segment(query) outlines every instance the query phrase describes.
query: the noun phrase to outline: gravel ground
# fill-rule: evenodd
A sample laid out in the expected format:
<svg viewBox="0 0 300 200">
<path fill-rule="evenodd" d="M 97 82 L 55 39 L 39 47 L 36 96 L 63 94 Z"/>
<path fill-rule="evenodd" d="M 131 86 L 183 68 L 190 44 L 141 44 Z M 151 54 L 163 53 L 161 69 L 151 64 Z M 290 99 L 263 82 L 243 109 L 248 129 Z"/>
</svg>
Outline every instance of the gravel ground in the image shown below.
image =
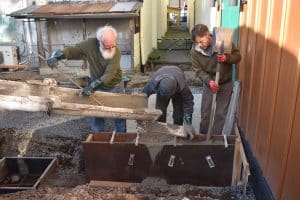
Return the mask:
<svg viewBox="0 0 300 200">
<path fill-rule="evenodd" d="M 169 185 L 162 179 L 148 178 L 141 183 L 129 188 L 92 187 L 88 185 L 88 181 L 85 173 L 82 152 L 81 141 L 85 140 L 89 132 L 90 119 L 86 118 L 70 116 L 56 115 L 49 116 L 44 113 L 31 113 L 19 111 L 7 112 L 9 111 L 0 111 L 0 148 L 1 156 L 14 156 L 18 155 L 29 156 L 56 156 L 59 162 L 59 166 L 54 174 L 36 190 L 26 191 L 0 195 L 0 199 L 114 199 L 127 200 L 170 199 L 182 199 L 186 200 L 191 199 L 207 200 L 216 199 L 225 200 L 230 199 L 234 200 L 237 199 L 250 200 L 255 199 L 250 187 L 248 188 L 246 196 L 242 195 L 242 188 L 234 188 L 230 187 L 220 188 L 206 188 L 189 185 Z M 112 123 L 110 120 L 107 124 L 107 129 L 111 128 Z"/>
<path fill-rule="evenodd" d="M 15 193 L 0 195 L 0 199 L 85 199 L 128 199 L 132 200 L 165 199 L 180 199 L 184 200 L 193 199 L 205 200 L 218 199 L 222 200 L 233 199 L 239 199 L 250 200 L 255 199 L 252 191 L 249 186 L 247 190 L 247 195 L 242 195 L 242 187 L 234 188 L 230 187 L 220 188 L 206 188 L 189 185 L 168 185 L 164 180 L 156 178 L 150 178 L 146 179 L 141 183 L 129 188 L 89 187 L 84 167 L 81 142 L 84 141 L 90 132 L 90 118 L 86 117 L 59 115 L 53 115 L 49 116 L 45 113 L 38 112 L 34 113 L 19 111 L 10 111 L 0 110 L 0 156 L 37 156 L 49 157 L 53 156 L 57 157 L 59 164 L 55 173 L 44 182 L 40 186 L 37 190 L 23 191 Z M 0 78 L 19 80 L 23 81 L 27 77 L 34 79 L 41 79 L 37 74 L 27 73 L 24 76 L 19 73 L 17 75 L 5 74 L 4 78 L 0 74 Z M 112 130 L 112 120 L 108 120 L 106 124 L 106 130 Z"/>
</svg>

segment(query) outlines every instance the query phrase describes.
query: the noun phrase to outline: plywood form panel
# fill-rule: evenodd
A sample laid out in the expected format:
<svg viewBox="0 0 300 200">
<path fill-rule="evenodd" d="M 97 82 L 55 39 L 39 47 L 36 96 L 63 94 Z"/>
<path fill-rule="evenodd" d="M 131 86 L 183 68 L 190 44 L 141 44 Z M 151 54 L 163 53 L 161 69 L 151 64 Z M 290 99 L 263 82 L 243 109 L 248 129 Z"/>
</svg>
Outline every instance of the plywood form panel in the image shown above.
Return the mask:
<svg viewBox="0 0 300 200">
<path fill-rule="evenodd" d="M 270 145 L 270 142 L 272 134 L 272 128 L 274 112 L 275 106 L 279 72 L 281 51 L 280 32 L 284 25 L 280 23 L 282 16 L 283 0 L 272 0 L 271 9 L 271 14 L 270 21 L 266 22 L 270 24 L 270 30 L 268 38 L 266 55 L 266 59 L 265 70 L 263 80 L 264 82 L 262 87 L 260 111 L 259 121 L 257 125 L 257 144 L 255 153 L 258 161 L 264 173 L 265 173 Z"/>
<path fill-rule="evenodd" d="M 268 1 L 264 0 L 258 0 L 257 3 L 257 13 L 256 18 L 257 16 L 256 27 L 256 38 L 255 53 L 253 61 L 253 65 L 252 69 L 253 71 L 253 75 L 251 81 L 251 85 L 252 87 L 250 97 L 250 102 L 251 108 L 248 113 L 249 114 L 247 127 L 248 137 L 249 140 L 252 145 L 252 150 L 255 151 L 256 142 L 257 134 L 257 123 L 259 115 L 260 104 L 261 96 L 261 91 L 263 79 L 265 64 L 266 42 L 266 38 L 265 34 L 266 30 L 266 21 L 268 9 Z"/>
<path fill-rule="evenodd" d="M 293 125 L 291 141 L 288 158 L 287 166 L 285 172 L 285 177 L 284 182 L 281 199 L 284 200 L 299 200 L 300 198 L 299 186 L 300 184 L 300 161 L 299 157 L 300 153 L 300 144 L 299 146 L 300 137 L 300 87 L 298 87 L 298 91 L 297 102 L 295 111 L 295 115 Z M 298 72 L 300 67 L 299 60 L 300 55 L 299 54 L 298 61 Z"/>
<path fill-rule="evenodd" d="M 286 22 L 284 38 L 284 47 L 281 58 L 279 79 L 278 84 L 278 89 L 275 113 L 274 114 L 274 119 L 269 160 L 267 168 L 267 173 L 266 177 L 276 199 L 279 199 L 283 182 L 283 178 L 285 170 L 289 146 L 292 128 L 292 124 L 295 110 L 296 98 L 299 80 L 298 61 L 298 51 L 300 39 L 298 35 L 300 31 L 300 27 L 297 21 L 300 17 L 300 13 L 297 8 L 297 0 L 287 1 L 287 10 L 286 14 L 287 18 Z"/>
<path fill-rule="evenodd" d="M 241 122 L 241 126 L 242 128 L 245 132 L 247 137 L 248 137 L 248 133 L 246 129 L 247 123 L 248 118 L 247 118 L 250 107 L 249 97 L 251 89 L 252 68 L 252 64 L 255 51 L 255 45 L 256 35 L 254 31 L 255 18 L 256 12 L 255 8 L 256 2 L 256 0 L 252 0 L 254 1 L 249 2 L 249 8 L 248 13 L 249 11 L 249 18 L 247 15 L 247 20 L 248 36 L 246 57 L 241 59 L 245 59 L 244 68 L 245 66 L 245 77 L 243 81 L 242 79 L 243 90 L 243 94 L 242 92 L 243 97 L 243 101 L 241 103 L 242 111 Z"/>
</svg>

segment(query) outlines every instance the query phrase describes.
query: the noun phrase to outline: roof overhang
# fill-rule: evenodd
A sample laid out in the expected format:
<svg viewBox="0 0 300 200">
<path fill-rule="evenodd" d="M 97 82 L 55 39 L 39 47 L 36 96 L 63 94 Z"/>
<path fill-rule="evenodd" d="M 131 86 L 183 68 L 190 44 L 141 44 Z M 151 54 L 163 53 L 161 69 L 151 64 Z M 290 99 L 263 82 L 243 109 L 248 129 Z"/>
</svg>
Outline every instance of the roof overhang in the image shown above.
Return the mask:
<svg viewBox="0 0 300 200">
<path fill-rule="evenodd" d="M 24 9 L 19 10 L 7 15 L 14 18 L 21 19 L 29 19 L 27 18 L 36 19 L 86 19 L 123 18 L 134 18 L 139 16 L 139 12 L 142 5 L 142 2 L 132 1 L 130 2 L 121 2 L 113 3 L 115 2 L 103 3 L 53 3 L 41 6 L 33 5 L 28 7 Z"/>
</svg>

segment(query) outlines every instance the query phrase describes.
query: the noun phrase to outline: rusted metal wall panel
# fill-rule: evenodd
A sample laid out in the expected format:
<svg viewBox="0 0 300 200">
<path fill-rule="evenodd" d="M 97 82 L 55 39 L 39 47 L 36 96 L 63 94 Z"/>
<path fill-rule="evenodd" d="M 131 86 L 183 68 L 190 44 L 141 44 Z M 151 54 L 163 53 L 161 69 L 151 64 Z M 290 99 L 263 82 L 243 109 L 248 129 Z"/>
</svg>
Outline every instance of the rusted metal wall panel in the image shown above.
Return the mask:
<svg viewBox="0 0 300 200">
<path fill-rule="evenodd" d="M 241 37 L 239 47 L 243 56 L 239 68 L 239 79 L 242 80 L 242 93 L 239 116 L 240 126 L 244 131 L 254 153 L 263 171 L 263 173 L 276 199 L 300 199 L 297 196 L 297 187 L 300 181 L 298 169 L 300 164 L 296 157 L 300 151 L 300 146 L 296 144 L 299 139 L 299 125 L 295 123 L 300 121 L 299 112 L 299 65 L 300 27 L 296 20 L 300 17 L 300 12 L 296 9 L 300 7 L 300 2 L 296 0 L 269 0 L 267 1 L 258 0 L 254 1 L 248 1 L 248 5 L 243 7 L 243 12 L 240 30 Z M 298 102 L 296 105 L 297 99 L 298 94 Z"/>
</svg>

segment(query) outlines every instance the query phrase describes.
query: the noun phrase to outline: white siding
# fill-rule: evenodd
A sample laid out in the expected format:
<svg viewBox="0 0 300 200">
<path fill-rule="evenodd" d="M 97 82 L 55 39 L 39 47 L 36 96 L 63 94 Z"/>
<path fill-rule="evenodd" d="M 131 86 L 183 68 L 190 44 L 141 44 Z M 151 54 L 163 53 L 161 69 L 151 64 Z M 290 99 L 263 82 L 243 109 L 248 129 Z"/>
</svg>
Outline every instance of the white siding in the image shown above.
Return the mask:
<svg viewBox="0 0 300 200">
<path fill-rule="evenodd" d="M 152 6 L 153 6 L 152 0 L 144 0 L 143 3 L 143 5 L 141 9 L 141 18 L 140 23 L 141 37 L 141 58 L 142 64 L 145 64 L 147 60 L 148 56 L 151 52 L 153 48 L 153 37 L 157 38 L 156 37 L 156 33 L 154 36 L 153 33 L 153 27 L 152 29 L 153 23 L 152 24 L 153 16 L 153 10 Z"/>
<path fill-rule="evenodd" d="M 151 1 L 152 3 L 152 46 L 153 48 L 157 48 L 157 36 L 158 28 L 157 30 L 158 17 L 158 13 L 159 11 L 157 9 L 159 2 L 158 4 L 158 0 L 153 0 Z"/>
<path fill-rule="evenodd" d="M 140 55 L 141 57 L 140 52 L 140 33 L 136 33 L 135 35 L 134 33 L 134 47 L 133 51 L 134 49 L 133 56 L 133 62 L 134 70 L 138 72 L 139 70 L 140 72 Z"/>
<path fill-rule="evenodd" d="M 195 24 L 195 19 L 194 21 L 195 17 L 195 0 L 189 0 L 187 1 L 188 15 L 188 28 L 190 32 L 191 32 L 191 31 L 193 28 Z"/>
<path fill-rule="evenodd" d="M 218 11 L 217 10 L 217 6 L 214 6 L 213 4 L 213 0 L 195 0 L 195 24 L 200 24 L 198 23 L 206 24 L 209 28 L 211 30 L 214 28 L 212 27 L 219 26 L 220 24 L 220 20 L 221 18 L 220 13 L 222 12 Z"/>
<path fill-rule="evenodd" d="M 158 13 L 157 22 L 157 38 L 160 39 L 164 36 L 167 30 L 167 12 L 168 0 L 159 0 L 157 6 Z"/>
</svg>

